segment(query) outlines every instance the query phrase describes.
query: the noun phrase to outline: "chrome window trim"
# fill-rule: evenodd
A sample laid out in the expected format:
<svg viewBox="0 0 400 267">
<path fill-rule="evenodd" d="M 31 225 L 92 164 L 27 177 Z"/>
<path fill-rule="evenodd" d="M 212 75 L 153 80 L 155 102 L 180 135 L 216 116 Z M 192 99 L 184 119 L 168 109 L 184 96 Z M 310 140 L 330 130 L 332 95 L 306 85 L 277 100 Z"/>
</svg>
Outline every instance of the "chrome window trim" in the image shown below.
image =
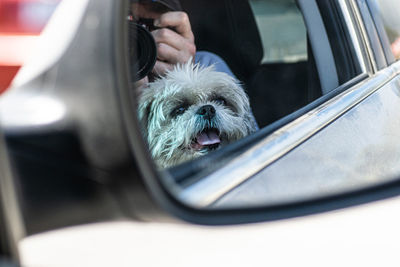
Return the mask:
<svg viewBox="0 0 400 267">
<path fill-rule="evenodd" d="M 368 35 L 368 33 L 363 22 L 362 16 L 360 12 L 359 8 L 355 0 L 351 0 L 348 2 L 349 4 L 356 21 L 361 37 L 364 49 L 365 49 L 366 59 L 370 64 L 365 66 L 370 66 L 370 68 L 366 70 L 368 71 L 366 72 L 375 73 L 378 71 L 377 63 L 375 61 L 374 53 Z"/>
<path fill-rule="evenodd" d="M 354 47 L 358 62 L 359 63 L 361 67 L 362 73 L 366 73 L 367 72 L 366 61 L 364 58 L 361 48 L 362 46 L 356 32 L 355 25 L 354 27 L 352 16 L 350 12 L 349 7 L 346 0 L 338 0 L 339 5 L 341 9 L 345 23 L 347 26 L 351 40 L 354 45 Z M 360 22 L 357 18 L 357 23 L 361 23 Z"/>
</svg>

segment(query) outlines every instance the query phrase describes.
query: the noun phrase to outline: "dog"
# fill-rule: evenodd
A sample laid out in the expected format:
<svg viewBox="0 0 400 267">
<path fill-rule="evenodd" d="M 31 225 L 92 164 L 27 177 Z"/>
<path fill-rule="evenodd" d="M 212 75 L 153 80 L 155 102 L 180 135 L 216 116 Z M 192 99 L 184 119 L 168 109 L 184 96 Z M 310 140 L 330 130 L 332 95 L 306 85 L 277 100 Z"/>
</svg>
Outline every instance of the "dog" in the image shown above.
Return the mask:
<svg viewBox="0 0 400 267">
<path fill-rule="evenodd" d="M 173 70 L 167 72 L 165 76 L 161 77 L 150 83 L 143 89 L 139 98 L 138 109 L 138 114 L 143 130 L 143 134 L 147 140 L 152 157 L 160 168 L 167 168 L 197 158 L 242 138 L 256 131 L 258 127 L 252 114 L 247 95 L 237 80 L 225 73 L 215 71 L 213 66 L 203 67 L 198 64 L 188 63 L 176 65 Z"/>
</svg>

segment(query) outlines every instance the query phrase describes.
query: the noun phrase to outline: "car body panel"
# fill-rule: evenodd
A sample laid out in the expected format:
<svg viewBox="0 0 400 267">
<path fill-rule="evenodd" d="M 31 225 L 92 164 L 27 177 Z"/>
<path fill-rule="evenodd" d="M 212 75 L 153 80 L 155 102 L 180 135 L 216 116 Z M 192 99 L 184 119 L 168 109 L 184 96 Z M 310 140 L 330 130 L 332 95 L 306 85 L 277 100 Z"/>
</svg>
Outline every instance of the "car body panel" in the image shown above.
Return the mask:
<svg viewBox="0 0 400 267">
<path fill-rule="evenodd" d="M 235 161 L 229 163 L 213 174 L 194 184 L 190 185 L 183 189 L 180 195 L 185 202 L 204 207 L 209 205 L 217 207 L 227 205 L 245 205 L 281 204 L 301 200 L 305 200 L 366 187 L 372 184 L 377 184 L 391 180 L 400 174 L 396 166 L 398 157 L 396 149 L 385 150 L 386 146 L 394 142 L 393 137 L 398 130 L 398 125 L 393 114 L 398 114 L 396 89 L 399 85 L 397 76 L 400 64 L 396 64 L 347 90 L 341 94 L 271 135 L 263 141 L 255 145 Z M 369 172 L 370 181 L 359 180 L 366 172 L 356 172 L 361 163 L 349 162 L 343 155 L 359 155 L 361 160 L 384 156 L 392 161 L 376 161 L 374 166 L 378 169 L 397 170 L 393 173 Z M 353 176 L 353 181 L 338 179 Z M 363 142 L 356 146 L 350 144 L 357 144 L 362 138 L 366 138 Z M 337 174 L 336 178 L 327 183 L 325 179 L 333 178 Z M 380 130 L 383 132 L 372 132 L 369 128 Z M 300 139 L 296 142 L 292 141 L 296 136 Z M 299 185 L 300 181 L 303 186 L 310 188 L 306 189 Z M 288 150 L 278 150 L 285 146 Z M 375 127 L 379 121 L 381 127 Z M 368 153 L 363 153 L 369 147 Z M 314 192 L 309 191 L 312 187 Z"/>
<path fill-rule="evenodd" d="M 328 196 L 360 189 L 392 181 L 400 176 L 400 147 L 397 137 L 400 133 L 400 78 L 397 73 L 396 77 L 389 78 L 381 88 L 369 96 L 363 101 L 299 146 L 230 192 L 224 195 L 214 206 L 233 205 L 259 205 L 263 203 L 275 205 Z M 381 72 L 377 76 L 381 75 L 387 77 L 385 73 Z M 369 87 L 374 83 L 368 83 Z M 396 69 L 400 66 L 398 63 Z"/>
<path fill-rule="evenodd" d="M 397 63 L 375 74 L 371 74 L 370 66 L 375 66 L 374 58 L 377 58 L 369 44 L 369 38 L 359 36 L 366 33 L 356 5 L 351 5 L 344 1 L 339 1 L 350 32 L 350 36 L 356 51 L 357 58 L 365 75 L 372 77 L 358 80 L 355 86 L 349 87 L 340 94 L 274 132 L 213 173 L 181 189 L 179 196 L 181 200 L 197 207 L 210 207 L 217 208 L 241 206 L 241 207 L 284 204 L 330 196 L 339 193 L 348 192 L 391 181 L 400 175 L 400 170 L 397 166 L 399 155 L 393 143 L 395 134 L 399 129 L 395 114 L 399 114 L 396 90 L 399 86 L 398 77 L 400 64 Z M 356 26 L 352 25 L 352 17 L 356 17 L 360 24 Z M 374 159 L 372 164 L 370 158 Z"/>
<path fill-rule="evenodd" d="M 122 221 L 85 225 L 57 230 L 31 236 L 22 240 L 19 246 L 23 266 L 61 267 L 80 266 L 91 267 L 116 266 L 120 267 L 141 266 L 152 267 L 167 266 L 182 267 L 227 266 L 234 267 L 253 266 L 304 266 L 317 267 L 358 266 L 373 267 L 377 266 L 398 267 L 398 241 L 400 237 L 399 223 L 400 198 L 397 197 L 346 209 L 304 217 L 257 224 L 223 227 L 210 227 L 182 224 L 156 223 L 146 223 Z"/>
<path fill-rule="evenodd" d="M 339 5 L 342 11 L 344 21 L 348 26 L 349 37 L 355 53 L 354 63 L 359 64 L 362 73 L 329 93 L 338 95 L 322 103 L 302 116 L 274 131 L 254 145 L 249 147 L 245 152 L 213 173 L 188 186 L 184 186 L 179 196 L 183 201 L 197 207 L 204 207 L 210 205 L 242 183 L 247 181 L 251 177 L 287 153 L 300 144 L 307 142 L 309 138 L 322 128 L 329 127 L 329 124 L 373 92 L 394 75 L 394 70 L 389 70 L 368 80 L 364 79 L 370 75 L 372 66 L 376 65 L 370 61 L 373 57 L 370 53 L 368 42 L 362 35 L 363 28 L 359 25 L 352 25 L 356 22 L 357 12 L 356 8 L 345 1 L 339 1 Z M 317 27 L 311 27 L 308 35 L 317 37 L 322 34 L 324 30 Z M 318 45 L 323 47 L 325 43 L 314 43 L 313 50 L 326 55 L 325 50 L 319 51 Z M 330 70 L 320 66 L 320 72 L 327 76 L 333 75 Z M 305 20 L 315 21 L 314 15 L 304 13 Z M 324 59 L 323 64 L 329 64 Z M 307 15 L 312 17 L 307 19 Z"/>
</svg>

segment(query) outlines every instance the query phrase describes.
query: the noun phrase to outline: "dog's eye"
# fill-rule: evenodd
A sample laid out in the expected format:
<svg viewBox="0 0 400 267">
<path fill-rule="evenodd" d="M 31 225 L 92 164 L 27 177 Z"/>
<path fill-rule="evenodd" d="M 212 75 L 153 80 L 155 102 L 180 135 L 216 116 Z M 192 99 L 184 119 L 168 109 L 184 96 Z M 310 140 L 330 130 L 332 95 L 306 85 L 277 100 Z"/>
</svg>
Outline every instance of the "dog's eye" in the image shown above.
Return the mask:
<svg viewBox="0 0 400 267">
<path fill-rule="evenodd" d="M 227 104 L 226 100 L 224 98 L 220 97 L 217 98 L 213 101 L 216 102 L 218 104 L 226 106 Z"/>
<path fill-rule="evenodd" d="M 180 106 L 176 108 L 171 112 L 171 116 L 173 117 L 176 117 L 183 114 L 187 109 L 187 106 Z"/>
</svg>

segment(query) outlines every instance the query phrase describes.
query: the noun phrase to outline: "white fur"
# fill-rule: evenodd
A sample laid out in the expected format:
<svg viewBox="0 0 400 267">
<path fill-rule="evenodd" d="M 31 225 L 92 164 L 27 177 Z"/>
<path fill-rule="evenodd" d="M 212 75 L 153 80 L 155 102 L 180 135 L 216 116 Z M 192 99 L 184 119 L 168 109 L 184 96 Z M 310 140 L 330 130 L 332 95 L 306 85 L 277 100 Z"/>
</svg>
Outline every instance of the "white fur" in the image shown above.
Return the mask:
<svg viewBox="0 0 400 267">
<path fill-rule="evenodd" d="M 143 132 L 148 142 L 151 153 L 157 164 L 161 167 L 170 167 L 206 154 L 209 150 L 191 150 L 191 144 L 195 136 L 206 128 L 216 128 L 220 131 L 221 146 L 226 145 L 256 131 L 256 124 L 250 110 L 249 102 L 247 96 L 237 80 L 227 74 L 215 71 L 213 67 L 202 67 L 188 63 L 182 65 L 178 65 L 171 71 L 167 72 L 166 76 L 148 84 L 148 88 L 144 88 L 139 100 L 139 118 L 143 126 Z M 196 113 L 203 105 L 212 105 L 216 110 L 215 116 L 211 121 L 202 119 Z M 186 111 L 181 115 L 174 117 L 170 113 L 182 103 L 188 103 Z M 222 97 L 230 104 L 227 106 L 223 105 L 214 99 Z"/>
</svg>

